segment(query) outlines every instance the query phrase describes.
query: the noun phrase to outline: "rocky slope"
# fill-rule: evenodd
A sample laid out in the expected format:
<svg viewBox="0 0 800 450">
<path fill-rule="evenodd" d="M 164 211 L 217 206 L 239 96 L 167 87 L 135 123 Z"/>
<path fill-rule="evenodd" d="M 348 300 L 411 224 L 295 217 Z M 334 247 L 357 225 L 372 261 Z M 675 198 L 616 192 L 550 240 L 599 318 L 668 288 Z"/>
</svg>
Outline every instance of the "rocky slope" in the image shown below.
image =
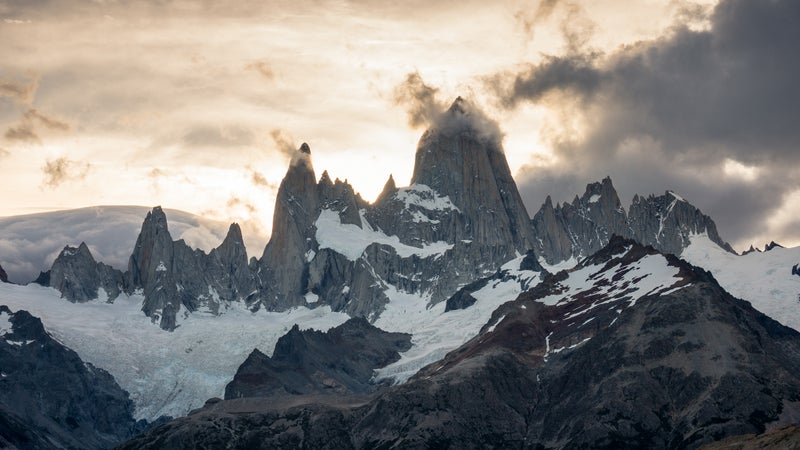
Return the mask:
<svg viewBox="0 0 800 450">
<path fill-rule="evenodd" d="M 122 448 L 179 448 L 183 441 L 205 446 L 226 445 L 230 448 L 265 448 L 279 446 L 327 448 L 509 448 L 692 448 L 730 436 L 757 432 L 792 421 L 800 409 L 800 334 L 755 311 L 749 304 L 728 295 L 708 273 L 670 256 L 622 239 L 616 239 L 572 271 L 547 276 L 543 282 L 497 310 L 480 335 L 417 374 L 409 383 L 387 389 L 373 399 L 343 397 L 339 399 L 311 397 L 271 402 L 222 401 L 131 440 Z"/>
<path fill-rule="evenodd" d="M 3 269 L 1 265 L 0 268 L 0 282 L 8 282 L 8 277 L 6 273 Z"/>
<path fill-rule="evenodd" d="M 137 425 L 133 418 L 133 403 L 126 392 L 119 387 L 111 375 L 105 371 L 83 362 L 76 353 L 57 342 L 45 331 L 40 320 L 25 311 L 13 312 L 0 304 L 0 448 L 38 449 L 60 448 L 79 449 L 95 449 L 108 448 L 131 436 L 142 429 L 143 423 Z"/>
<path fill-rule="evenodd" d="M 246 397 L 266 397 L 284 395 L 329 394 L 364 394 L 374 391 L 378 386 L 373 381 L 374 370 L 398 360 L 401 352 L 408 350 L 411 346 L 411 336 L 403 333 L 389 333 L 372 326 L 364 318 L 354 318 L 326 332 L 311 330 L 301 331 L 296 325 L 276 343 L 272 357 L 267 356 L 256 349 L 249 355 L 225 390 L 225 398 L 230 399 Z"/>
<path fill-rule="evenodd" d="M 612 235 L 627 237 L 666 253 L 679 255 L 690 243 L 690 236 L 706 233 L 717 245 L 733 253 L 733 249 L 720 238 L 714 221 L 678 195 L 668 191 L 664 195 L 643 197 L 635 195 L 627 212 L 622 206 L 611 179 L 607 177 L 600 182 L 588 184 L 585 193 L 571 202 L 554 206 L 549 196 L 531 221 L 535 237 L 534 248 L 550 265 L 573 258 L 578 260 L 591 254 L 607 244 Z"/>
</svg>

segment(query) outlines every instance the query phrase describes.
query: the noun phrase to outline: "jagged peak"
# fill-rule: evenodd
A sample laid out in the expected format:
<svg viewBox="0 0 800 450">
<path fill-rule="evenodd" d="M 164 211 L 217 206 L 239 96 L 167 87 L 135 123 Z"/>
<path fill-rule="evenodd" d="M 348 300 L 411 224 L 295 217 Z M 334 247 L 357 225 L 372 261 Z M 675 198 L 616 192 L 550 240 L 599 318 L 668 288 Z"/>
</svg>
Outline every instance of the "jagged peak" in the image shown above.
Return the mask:
<svg viewBox="0 0 800 450">
<path fill-rule="evenodd" d="M 783 246 L 779 244 L 774 241 L 769 242 L 771 243 L 765 245 L 765 250 L 763 251 L 770 251 L 776 248 L 784 248 Z"/>
<path fill-rule="evenodd" d="M 223 243 L 226 241 L 243 242 L 243 238 L 241 228 L 238 223 L 234 222 L 229 226 L 228 231 L 224 240 Z"/>
<path fill-rule="evenodd" d="M 390 174 L 388 179 L 385 184 L 381 192 L 375 201 L 376 205 L 391 197 L 398 191 L 395 181 L 392 174 Z"/>
<path fill-rule="evenodd" d="M 463 114 L 467 113 L 467 109 L 469 105 L 467 103 L 461 96 L 457 96 L 456 98 L 448 109 L 448 113 L 454 114 L 457 113 Z"/>
<path fill-rule="evenodd" d="M 302 153 L 310 155 L 312 153 L 308 144 L 304 142 L 301 145 L 299 148 L 299 152 Z"/>
<path fill-rule="evenodd" d="M 151 227 L 162 228 L 168 231 L 168 224 L 166 215 L 163 210 L 161 206 L 155 206 L 151 211 L 147 213 L 142 228 L 150 226 Z"/>
<path fill-rule="evenodd" d="M 334 185 L 327 170 L 324 170 L 322 174 L 318 183 L 320 185 L 324 185 L 330 186 Z"/>
</svg>

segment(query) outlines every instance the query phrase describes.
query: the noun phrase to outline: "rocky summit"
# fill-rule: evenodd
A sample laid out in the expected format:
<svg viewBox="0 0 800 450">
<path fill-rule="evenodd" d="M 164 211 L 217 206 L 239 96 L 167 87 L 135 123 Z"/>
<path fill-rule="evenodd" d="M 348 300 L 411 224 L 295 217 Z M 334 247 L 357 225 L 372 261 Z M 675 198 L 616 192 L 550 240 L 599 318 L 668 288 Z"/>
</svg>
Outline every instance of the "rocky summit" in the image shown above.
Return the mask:
<svg viewBox="0 0 800 450">
<path fill-rule="evenodd" d="M 611 180 L 608 176 L 600 182 L 588 184 L 583 195 L 563 204 L 554 205 L 549 195 L 531 222 L 535 238 L 533 249 L 547 261 L 553 264 L 573 258 L 578 260 L 591 254 L 607 244 L 612 235 L 628 237 L 664 252 L 679 255 L 689 245 L 691 235 L 706 234 L 716 244 L 732 253 L 733 249 L 719 236 L 715 222 L 679 195 L 669 191 L 663 195 L 642 197 L 636 194 L 626 214 Z"/>
<path fill-rule="evenodd" d="M 633 241 L 614 237 L 609 244 L 573 270 L 545 276 L 544 281 L 498 309 L 477 337 L 422 370 L 404 385 L 386 388 L 373 398 L 352 396 L 328 397 L 311 396 L 259 401 L 230 400 L 214 402 L 184 418 L 154 429 L 125 444 L 122 448 L 178 448 L 188 442 L 196 446 L 238 448 L 313 448 L 692 448 L 730 436 L 762 432 L 767 428 L 789 423 L 798 411 L 796 399 L 800 396 L 800 334 L 755 311 L 750 305 L 727 294 L 707 272 Z"/>
</svg>

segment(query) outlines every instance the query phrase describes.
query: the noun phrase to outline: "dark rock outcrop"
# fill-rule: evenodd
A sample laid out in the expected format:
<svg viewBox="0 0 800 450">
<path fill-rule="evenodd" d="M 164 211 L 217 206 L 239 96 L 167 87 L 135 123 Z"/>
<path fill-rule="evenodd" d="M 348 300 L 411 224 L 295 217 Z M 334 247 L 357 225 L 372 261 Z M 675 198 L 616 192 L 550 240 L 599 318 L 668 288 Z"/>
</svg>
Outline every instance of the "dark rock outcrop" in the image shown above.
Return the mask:
<svg viewBox="0 0 800 450">
<path fill-rule="evenodd" d="M 25 311 L 12 312 L 5 306 L 0 305 L 0 447 L 7 448 L 34 449 L 66 448 L 71 449 L 101 449 L 108 448 L 128 438 L 140 430 L 133 418 L 134 405 L 128 395 L 107 372 L 82 361 L 76 353 L 57 342 L 45 331 L 40 320 Z"/>
<path fill-rule="evenodd" d="M 0 282 L 8 283 L 8 278 L 7 274 L 2 267 L 1 265 L 0 268 Z"/>
<path fill-rule="evenodd" d="M 401 352 L 411 348 L 411 336 L 403 333 L 389 333 L 372 326 L 364 318 L 354 318 L 326 332 L 311 330 L 301 331 L 297 325 L 277 341 L 272 358 L 255 349 L 239 368 L 233 380 L 226 386 L 225 399 L 248 397 L 267 397 L 285 395 L 325 394 L 364 394 L 374 391 L 377 386 L 372 380 L 374 370 L 399 360 Z"/>
<path fill-rule="evenodd" d="M 532 221 L 533 232 L 537 238 L 535 247 L 538 253 L 551 263 L 562 261 L 573 257 L 588 256 L 606 245 L 612 235 L 625 235 L 628 229 L 627 218 L 611 179 L 607 177 L 600 182 L 588 184 L 586 190 L 580 198 L 576 196 L 572 203 L 565 203 L 554 208 L 549 196 Z"/>
<path fill-rule="evenodd" d="M 129 294 L 141 291 L 145 298 L 142 309 L 154 322 L 158 322 L 163 329 L 171 330 L 176 327 L 180 311 L 184 314 L 201 310 L 217 315 L 228 302 L 237 301 L 252 302 L 258 286 L 247 262 L 247 255 L 240 228 L 237 224 L 232 224 L 222 244 L 207 254 L 200 250 L 190 248 L 183 240 L 173 241 L 169 231 L 166 216 L 160 207 L 155 207 L 145 218 L 125 275 L 126 289 Z"/>
<path fill-rule="evenodd" d="M 277 398 L 274 402 L 244 403 L 245 399 L 217 402 L 193 414 L 156 429 L 126 444 L 123 448 L 174 448 L 186 438 L 196 445 L 211 446 L 223 442 L 231 448 L 246 448 L 250 445 L 339 448 L 693 448 L 730 436 L 759 432 L 791 421 L 800 410 L 800 334 L 775 322 L 724 291 L 708 272 L 629 240 L 613 237 L 609 245 L 582 263 L 575 271 L 546 276 L 543 282 L 497 310 L 479 336 L 419 372 L 406 384 L 388 388 L 372 399 L 321 397 Z M 671 267 L 656 290 L 643 276 L 626 276 L 646 259 Z M 579 287 L 569 278 L 588 277 Z M 634 293 L 648 285 L 647 292 Z"/>
<path fill-rule="evenodd" d="M 730 252 L 735 253 L 731 247 L 720 238 L 714 221 L 682 198 L 671 192 L 666 192 L 663 196 L 634 197 L 628 212 L 623 208 L 610 178 L 606 178 L 599 182 L 589 184 L 581 197 L 576 196 L 573 202 L 554 206 L 549 196 L 531 221 L 534 237 L 534 248 L 548 263 L 553 264 L 573 258 L 580 259 L 593 253 L 608 243 L 612 235 L 617 235 L 632 238 L 645 245 L 650 245 L 663 252 L 679 255 L 689 244 L 691 235 L 706 233 L 711 240 Z"/>
<path fill-rule="evenodd" d="M 771 241 L 771 242 L 765 245 L 765 250 L 763 251 L 770 251 L 776 248 L 784 248 L 783 246 L 779 244 L 774 241 Z"/>
<path fill-rule="evenodd" d="M 54 262 L 49 272 L 46 285 L 55 288 L 61 292 L 63 297 L 72 302 L 84 302 L 97 299 L 101 288 L 105 291 L 106 298 L 110 302 L 117 298 L 124 288 L 124 278 L 121 272 L 101 262 L 96 262 L 86 244 L 82 242 L 77 248 L 68 246 L 64 248 Z"/>
<path fill-rule="evenodd" d="M 629 220 L 630 232 L 629 236 L 640 242 L 654 247 L 664 252 L 678 255 L 690 244 L 690 236 L 698 234 L 706 233 L 710 240 L 731 253 L 735 253 L 728 243 L 724 242 L 719 235 L 714 221 L 708 216 L 682 198 L 673 193 L 668 191 L 663 196 L 635 197 L 629 210 Z"/>
</svg>

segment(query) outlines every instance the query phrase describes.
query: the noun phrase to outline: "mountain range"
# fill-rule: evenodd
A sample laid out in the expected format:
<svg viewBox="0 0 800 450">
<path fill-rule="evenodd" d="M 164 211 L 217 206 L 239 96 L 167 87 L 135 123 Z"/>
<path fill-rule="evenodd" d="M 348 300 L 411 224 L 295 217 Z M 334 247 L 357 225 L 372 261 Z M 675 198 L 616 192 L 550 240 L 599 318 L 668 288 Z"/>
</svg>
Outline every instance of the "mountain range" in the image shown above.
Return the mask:
<svg viewBox="0 0 800 450">
<path fill-rule="evenodd" d="M 123 271 L 95 258 L 89 242 L 64 246 L 50 267 L 31 286 L 0 285 L 0 304 L 41 317 L 46 330 L 92 365 L 109 371 L 121 386 L 118 403 L 132 402 L 136 409 L 124 417 L 125 430 L 113 435 L 117 443 L 148 427 L 145 423 L 185 416 L 151 429 L 122 448 L 253 447 L 361 448 L 482 447 L 567 448 L 693 448 L 733 435 L 759 433 L 795 421 L 800 390 L 800 315 L 795 312 L 800 286 L 800 251 L 778 247 L 739 256 L 719 235 L 714 221 L 673 191 L 659 196 L 636 196 L 626 210 L 609 177 L 590 185 L 571 202 L 554 205 L 549 196 L 531 219 L 509 170 L 498 134 L 486 127 L 486 117 L 460 97 L 419 141 L 411 184 L 399 188 L 391 175 L 375 202 L 364 201 L 347 182 L 315 173 L 309 145 L 300 145 L 278 190 L 272 234 L 260 258 L 248 258 L 241 228 L 232 223 L 218 247 L 201 250 L 172 235 L 165 211 L 158 206 L 147 213 Z M 30 412 L 14 413 L 19 422 L 41 421 Z M 95 420 L 83 414 L 79 421 L 83 431 Z M 53 446 L 74 446 L 60 436 Z M 49 427 L 51 435 L 64 436 L 58 427 Z"/>
</svg>

